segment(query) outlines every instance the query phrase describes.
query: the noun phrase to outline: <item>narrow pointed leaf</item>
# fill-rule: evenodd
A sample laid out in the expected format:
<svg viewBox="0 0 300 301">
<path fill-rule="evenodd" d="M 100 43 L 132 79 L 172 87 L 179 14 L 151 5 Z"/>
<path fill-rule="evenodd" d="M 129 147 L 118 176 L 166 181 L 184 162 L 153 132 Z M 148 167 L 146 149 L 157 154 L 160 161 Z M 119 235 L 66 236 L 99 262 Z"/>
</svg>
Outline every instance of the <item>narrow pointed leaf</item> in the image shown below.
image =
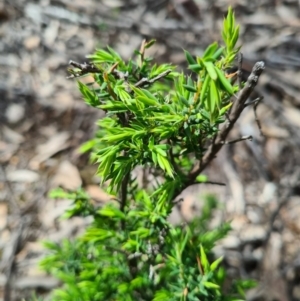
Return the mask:
<svg viewBox="0 0 300 301">
<path fill-rule="evenodd" d="M 207 75 L 205 78 L 204 82 L 202 86 L 200 97 L 200 101 L 202 104 L 205 98 L 206 94 L 206 93 L 208 89 L 211 79 L 210 76 Z"/>
<path fill-rule="evenodd" d="M 216 80 L 217 78 L 217 74 L 215 70 L 215 67 L 213 63 L 208 61 L 205 61 L 203 62 L 208 73 L 211 78 L 211 79 Z"/>
<path fill-rule="evenodd" d="M 235 94 L 234 93 L 233 88 L 231 84 L 227 79 L 221 70 L 216 67 L 215 66 L 215 70 L 217 74 L 219 80 L 221 84 L 225 91 L 226 91 L 231 95 Z"/>
<path fill-rule="evenodd" d="M 195 92 L 193 93 L 197 92 L 197 89 L 193 86 L 188 85 L 184 84 L 183 86 L 186 90 L 190 92 Z"/>
<path fill-rule="evenodd" d="M 207 47 L 202 57 L 205 58 L 210 57 L 214 56 L 213 55 L 216 51 L 218 47 L 218 46 L 217 42 L 215 42 L 213 43 Z"/>
<path fill-rule="evenodd" d="M 190 65 L 197 64 L 196 60 L 193 58 L 193 57 L 188 51 L 184 50 L 185 55 L 186 59 L 189 64 Z"/>
</svg>

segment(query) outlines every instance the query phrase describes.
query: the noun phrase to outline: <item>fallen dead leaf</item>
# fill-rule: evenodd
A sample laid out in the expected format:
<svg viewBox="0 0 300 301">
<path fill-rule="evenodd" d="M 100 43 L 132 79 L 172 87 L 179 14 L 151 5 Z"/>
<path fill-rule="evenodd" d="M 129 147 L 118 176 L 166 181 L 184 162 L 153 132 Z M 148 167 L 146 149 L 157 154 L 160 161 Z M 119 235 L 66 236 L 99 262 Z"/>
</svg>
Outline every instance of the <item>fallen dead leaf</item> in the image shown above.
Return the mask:
<svg viewBox="0 0 300 301">
<path fill-rule="evenodd" d="M 76 166 L 71 163 L 72 162 L 66 161 L 64 161 L 60 163 L 60 164 L 55 175 L 54 176 L 51 182 L 51 187 L 56 187 L 60 186 L 66 189 L 70 190 L 74 190 L 78 188 L 82 185 L 82 180 L 80 176 L 80 174 Z"/>
<path fill-rule="evenodd" d="M 24 45 L 27 50 L 33 50 L 37 48 L 40 44 L 40 40 L 41 41 L 39 36 L 29 36 L 31 37 L 27 37 L 24 41 Z"/>
<path fill-rule="evenodd" d="M 45 143 L 37 147 L 37 154 L 30 162 L 29 166 L 33 169 L 37 169 L 41 163 L 51 157 L 58 152 L 65 149 L 69 146 L 69 142 L 66 141 L 70 138 L 70 134 L 67 132 L 60 132 L 62 133 L 58 133 L 52 137 Z"/>
<path fill-rule="evenodd" d="M 86 190 L 90 197 L 96 202 L 98 202 L 105 203 L 114 199 L 115 199 L 115 197 L 111 195 L 110 195 L 105 192 L 97 185 L 90 185 L 86 187 Z"/>
<path fill-rule="evenodd" d="M 9 161 L 16 151 L 18 150 L 19 146 L 17 145 L 12 144 L 8 144 L 2 141 L 0 141 L 0 163 L 4 163 Z"/>
</svg>

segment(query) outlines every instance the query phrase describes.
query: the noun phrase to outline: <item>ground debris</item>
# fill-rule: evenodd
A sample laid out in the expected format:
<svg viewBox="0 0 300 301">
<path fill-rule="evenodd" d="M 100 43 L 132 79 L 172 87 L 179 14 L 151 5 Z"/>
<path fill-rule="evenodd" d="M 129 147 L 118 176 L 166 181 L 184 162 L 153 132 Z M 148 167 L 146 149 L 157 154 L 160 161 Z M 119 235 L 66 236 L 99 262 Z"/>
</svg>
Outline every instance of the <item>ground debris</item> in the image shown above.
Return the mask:
<svg viewBox="0 0 300 301">
<path fill-rule="evenodd" d="M 84 105 L 74 80 L 68 80 L 66 70 L 70 59 L 84 64 L 86 55 L 103 45 L 110 45 L 127 60 L 144 38 L 154 38 L 158 41 L 148 53 L 159 62 L 172 62 L 185 69 L 183 49 L 188 49 L 193 55 L 200 55 L 213 40 L 220 40 L 219 32 L 223 18 L 229 4 L 235 9 L 237 22 L 241 24 L 241 41 L 244 56 L 243 75 L 246 79 L 256 61 L 264 60 L 267 66 L 253 97 L 264 97 L 256 112 L 261 125 L 261 132 L 252 108 L 248 106 L 231 135 L 231 140 L 250 134 L 254 139 L 226 146 L 207 170 L 207 174 L 212 183 L 189 188 L 170 217 L 173 223 L 187 222 L 201 211 L 205 192 L 213 193 L 223 203 L 223 209 L 216 212 L 211 227 L 215 227 L 223 220 L 231 220 L 233 229 L 228 238 L 216 246 L 216 255 L 224 255 L 233 277 L 251 277 L 260 280 L 260 286 L 250 294 L 248 300 L 299 300 L 300 226 L 299 222 L 300 144 L 299 119 L 300 93 L 299 1 L 244 1 L 212 1 L 178 0 L 174 1 L 122 0 L 99 1 L 95 0 L 60 0 L 54 1 L 12 0 L 0 5 L 0 95 L 0 261 L 1 265 L 0 278 L 0 300 L 9 297 L 11 301 L 23 299 L 38 290 L 50 290 L 60 283 L 37 270 L 37 262 L 46 253 L 38 242 L 43 239 L 60 240 L 77 236 L 91 221 L 87 218 L 62 221 L 58 218 L 72 203 L 68 200 L 52 200 L 47 198 L 48 189 L 58 186 L 70 189 L 85 185 L 95 207 L 113 199 L 100 188 L 95 168 L 88 168 L 88 157 L 78 153 L 78 146 L 93 135 L 95 121 L 104 114 Z"/>
</svg>

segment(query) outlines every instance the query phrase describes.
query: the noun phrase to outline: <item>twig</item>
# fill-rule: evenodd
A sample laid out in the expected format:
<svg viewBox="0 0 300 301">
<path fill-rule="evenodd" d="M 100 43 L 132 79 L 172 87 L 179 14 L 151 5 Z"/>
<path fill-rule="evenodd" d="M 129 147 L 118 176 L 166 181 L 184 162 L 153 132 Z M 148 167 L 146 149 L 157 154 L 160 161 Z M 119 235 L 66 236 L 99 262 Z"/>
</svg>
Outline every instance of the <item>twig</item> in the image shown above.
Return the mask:
<svg viewBox="0 0 300 301">
<path fill-rule="evenodd" d="M 196 183 L 199 184 L 209 184 L 222 186 L 226 186 L 226 184 L 221 182 L 209 181 L 208 181 L 201 183 Z"/>
<path fill-rule="evenodd" d="M 7 252 L 9 256 L 6 260 L 3 258 L 7 256 L 2 256 L 1 269 L 2 271 L 4 268 L 5 272 L 7 281 L 4 287 L 4 300 L 6 301 L 10 301 L 11 299 L 11 279 L 15 258 L 15 256 L 17 253 L 22 240 L 22 234 L 25 227 L 24 223 L 21 219 L 21 217 L 19 217 L 20 220 L 19 225 L 15 231 L 12 236 L 10 245 L 6 248 L 9 248 Z"/>
<path fill-rule="evenodd" d="M 80 69 L 79 73 L 71 69 L 71 70 L 68 71 L 72 74 L 66 78 L 69 79 L 79 77 L 89 73 L 94 73 L 101 72 L 101 70 L 97 68 L 94 64 L 89 64 L 85 63 L 81 64 L 77 62 L 70 60 L 68 64 L 76 68 Z"/>
<path fill-rule="evenodd" d="M 144 61 L 145 49 L 146 44 L 146 40 L 144 39 L 142 42 L 140 49 L 140 67 L 142 67 Z"/>
<path fill-rule="evenodd" d="M 120 205 L 120 209 L 123 213 L 126 205 L 127 195 L 128 183 L 130 178 L 130 174 L 128 172 L 124 177 L 121 184 L 121 188 L 119 193 Z M 121 225 L 121 226 L 124 231 L 125 225 L 125 224 L 124 220 L 122 220 Z"/>
<path fill-rule="evenodd" d="M 119 79 L 125 79 L 123 80 L 127 81 L 129 73 L 128 72 L 127 70 L 125 73 L 116 69 L 114 69 L 113 72 Z"/>
<path fill-rule="evenodd" d="M 175 193 L 175 198 L 186 188 L 194 183 L 197 177 L 209 164 L 216 156 L 216 155 L 222 147 L 226 138 L 236 122 L 240 116 L 245 107 L 245 103 L 251 94 L 258 82 L 259 77 L 263 71 L 265 67 L 264 61 L 260 61 L 255 64 L 249 77 L 245 85 L 238 95 L 237 98 L 233 103 L 232 108 L 230 112 L 229 119 L 223 126 L 218 133 L 215 140 L 213 144 L 210 145 L 203 157 L 202 161 L 198 161 L 193 168 L 189 174 L 188 179 L 184 185 L 177 192 L 177 196 Z"/>
<path fill-rule="evenodd" d="M 258 118 L 257 113 L 257 108 L 260 102 L 263 98 L 264 97 L 259 97 L 254 104 L 253 108 L 254 112 L 255 120 L 259 130 L 261 136 L 264 136 L 262 131 L 261 124 Z"/>
<path fill-rule="evenodd" d="M 170 156 L 170 160 L 175 172 L 178 174 L 184 175 L 183 174 L 183 173 L 176 162 L 175 159 L 173 151 L 173 148 L 171 147 L 169 152 Z M 169 140 L 168 142 L 169 146 L 171 143 Z"/>
<path fill-rule="evenodd" d="M 224 142 L 224 144 L 232 144 L 246 140 L 248 140 L 252 141 L 253 137 L 250 135 L 246 136 L 244 136 L 240 138 L 229 141 Z"/>
<path fill-rule="evenodd" d="M 262 100 L 263 98 L 264 97 L 259 97 L 246 103 L 245 104 L 244 106 L 247 107 L 251 105 L 256 104 L 256 102 L 258 102 Z"/>
<path fill-rule="evenodd" d="M 173 71 L 171 70 L 167 70 L 163 72 L 155 77 L 151 79 L 145 78 L 143 78 L 134 85 L 136 87 L 141 87 L 149 84 L 153 84 L 156 81 L 166 76 L 171 72 Z"/>
<path fill-rule="evenodd" d="M 3 175 L 5 183 L 10 193 L 9 202 L 11 206 L 11 209 L 15 214 L 20 215 L 20 208 L 19 208 L 17 199 L 14 193 L 14 191 L 11 185 L 10 181 L 8 181 L 6 174 L 6 172 L 3 166 L 0 166 L 0 170 Z"/>
<path fill-rule="evenodd" d="M 242 83 L 242 76 L 243 72 L 242 71 L 243 55 L 244 54 L 240 53 L 238 55 L 238 79 L 239 89 L 241 90 L 243 88 Z"/>
<path fill-rule="evenodd" d="M 257 125 L 260 132 L 260 135 L 263 136 L 264 136 L 262 130 L 260 122 L 257 115 L 257 108 L 259 104 L 263 99 L 265 97 L 261 96 L 245 104 L 245 107 L 252 105 L 254 105 L 253 107 L 255 119 Z"/>
</svg>

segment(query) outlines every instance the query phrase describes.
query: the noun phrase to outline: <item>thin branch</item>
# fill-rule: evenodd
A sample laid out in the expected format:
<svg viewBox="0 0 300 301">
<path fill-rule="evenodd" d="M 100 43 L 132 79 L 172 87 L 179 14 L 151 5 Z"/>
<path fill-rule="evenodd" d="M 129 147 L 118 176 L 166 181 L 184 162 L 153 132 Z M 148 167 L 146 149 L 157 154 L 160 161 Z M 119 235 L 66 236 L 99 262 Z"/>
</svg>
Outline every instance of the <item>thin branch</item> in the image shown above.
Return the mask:
<svg viewBox="0 0 300 301">
<path fill-rule="evenodd" d="M 70 69 L 69 68 L 69 72 L 72 74 L 66 78 L 69 79 L 79 77 L 85 75 L 89 73 L 97 73 L 102 71 L 93 64 L 83 63 L 83 64 L 70 60 L 68 64 L 76 68 L 80 69 L 78 72 L 74 70 Z"/>
<path fill-rule="evenodd" d="M 262 130 L 260 120 L 258 119 L 257 112 L 257 108 L 260 102 L 263 98 L 264 97 L 259 97 L 254 104 L 253 108 L 254 112 L 255 120 L 259 130 L 261 136 L 264 136 Z"/>
<path fill-rule="evenodd" d="M 256 103 L 261 101 L 263 98 L 264 97 L 259 97 L 246 103 L 245 104 L 244 106 L 247 107 L 251 105 L 256 104 Z"/>
<path fill-rule="evenodd" d="M 203 157 L 202 161 L 198 161 L 194 166 L 190 173 L 186 182 L 177 192 L 177 196 L 186 188 L 194 183 L 197 177 L 209 164 L 215 157 L 224 144 L 229 133 L 240 116 L 245 107 L 245 103 L 253 91 L 258 82 L 258 80 L 265 67 L 264 61 L 260 61 L 255 64 L 249 77 L 245 85 L 238 95 L 236 100 L 233 103 L 232 108 L 229 115 L 229 121 L 227 121 L 219 131 L 213 144 L 210 145 Z"/>
<path fill-rule="evenodd" d="M 146 40 L 144 39 L 142 42 L 140 49 L 140 67 L 142 67 L 144 61 L 145 49 L 146 44 Z"/>
<path fill-rule="evenodd" d="M 242 76 L 243 72 L 242 71 L 243 55 L 244 54 L 240 53 L 238 55 L 238 81 L 239 89 L 241 90 L 243 88 L 242 83 Z"/>
<path fill-rule="evenodd" d="M 125 79 L 123 80 L 127 81 L 129 74 L 127 70 L 125 73 L 116 69 L 114 69 L 113 72 L 119 79 Z"/>
<path fill-rule="evenodd" d="M 196 183 L 199 184 L 209 184 L 222 186 L 226 186 L 226 184 L 221 182 L 209 181 L 208 181 L 201 183 Z"/>
<path fill-rule="evenodd" d="M 252 141 L 253 139 L 254 138 L 250 135 L 246 136 L 243 136 L 240 138 L 229 141 L 224 142 L 224 144 L 229 145 L 227 144 L 232 144 L 246 140 L 248 140 Z"/>
<path fill-rule="evenodd" d="M 7 259 L 5 261 L 3 257 L 1 263 L 5 265 L 5 272 L 7 281 L 6 282 L 4 286 L 4 300 L 6 301 L 10 301 L 11 299 L 12 286 L 11 288 L 12 280 L 12 274 L 13 268 L 15 261 L 15 257 L 21 244 L 22 240 L 22 234 L 25 227 L 24 221 L 23 221 L 21 217 L 19 217 L 20 221 L 19 220 L 19 225 L 12 235 L 10 246 L 8 247 L 9 251 L 9 258 L 5 258 Z M 1 267 L 2 271 L 3 267 Z"/>
<path fill-rule="evenodd" d="M 155 77 L 151 79 L 145 78 L 143 78 L 134 85 L 136 87 L 141 87 L 149 84 L 153 84 L 156 80 L 157 81 L 162 78 L 166 76 L 173 71 L 171 70 L 167 70 L 163 72 Z"/>
<path fill-rule="evenodd" d="M 83 64 L 70 60 L 68 64 L 80 70 L 78 71 L 71 69 L 68 70 L 72 74 L 66 78 L 68 79 L 80 77 L 89 73 L 103 73 L 103 71 L 98 68 L 93 64 L 83 63 Z M 169 69 L 163 72 L 155 77 L 151 79 L 147 78 L 143 78 L 133 85 L 136 87 L 143 87 L 143 86 L 152 84 L 157 81 L 166 76 L 173 71 Z M 127 80 L 128 76 L 128 72 L 125 73 L 116 69 L 118 62 L 116 62 L 111 68 L 109 72 L 117 76 L 117 78 Z M 127 91 L 128 93 L 132 92 L 132 90 L 128 87 Z"/>
<path fill-rule="evenodd" d="M 130 175 L 128 172 L 124 177 L 121 184 L 120 195 L 120 209 L 123 213 L 126 204 L 127 194 L 128 183 L 129 181 Z"/>
<path fill-rule="evenodd" d="M 258 118 L 257 113 L 257 108 L 259 104 L 263 99 L 265 97 L 261 96 L 245 104 L 245 107 L 252 105 L 254 105 L 253 107 L 255 119 L 257 125 L 261 136 L 265 136 L 264 135 L 262 131 L 261 124 Z"/>
<path fill-rule="evenodd" d="M 175 172 L 178 174 L 183 175 L 184 175 L 184 174 L 176 162 L 175 159 L 173 151 L 173 150 L 172 146 L 169 151 L 170 156 L 170 160 Z M 169 146 L 171 143 L 169 140 L 168 142 Z"/>
</svg>

